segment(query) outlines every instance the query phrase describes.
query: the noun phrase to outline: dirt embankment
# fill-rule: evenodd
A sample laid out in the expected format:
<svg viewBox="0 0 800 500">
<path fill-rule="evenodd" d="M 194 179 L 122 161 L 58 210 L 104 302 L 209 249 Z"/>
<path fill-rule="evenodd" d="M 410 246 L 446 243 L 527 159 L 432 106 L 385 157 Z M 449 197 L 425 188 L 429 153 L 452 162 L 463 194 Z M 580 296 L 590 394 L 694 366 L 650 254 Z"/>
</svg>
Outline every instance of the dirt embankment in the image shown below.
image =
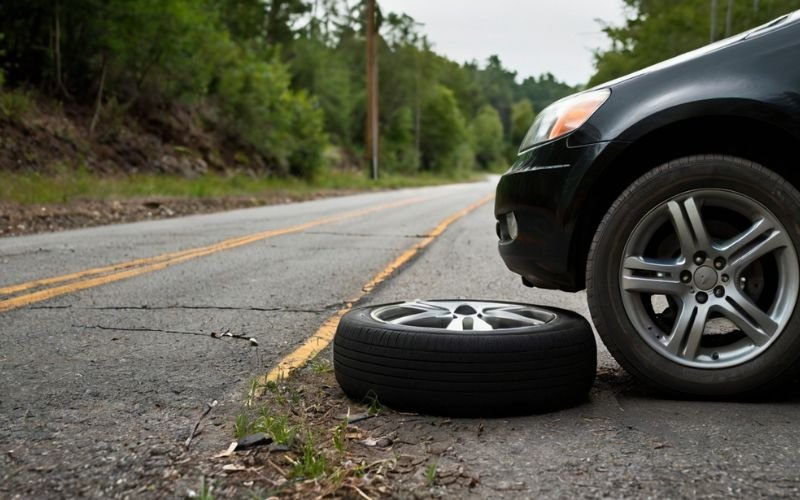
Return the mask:
<svg viewBox="0 0 800 500">
<path fill-rule="evenodd" d="M 200 109 L 190 109 L 182 106 L 142 102 L 134 106 L 107 103 L 96 116 L 93 108 L 70 103 L 64 103 L 33 94 L 17 91 L 12 94 L 17 104 L 12 112 L 0 113 L 0 170 L 45 172 L 58 168 L 83 168 L 98 174 L 159 173 L 192 176 L 214 171 L 221 172 L 236 170 L 264 173 L 274 170 L 261 156 L 212 132 L 214 117 Z"/>
<path fill-rule="evenodd" d="M 208 173 L 262 175 L 282 175 L 262 157 L 211 132 L 209 121 L 214 119 L 201 110 L 151 104 L 128 110 L 110 102 L 101 110 L 93 131 L 91 125 L 95 109 L 55 101 L 31 94 L 18 93 L 16 98 L 25 102 L 12 114 L 0 113 L 0 171 L 44 174 L 79 168 L 100 176 L 121 176 L 140 173 L 159 174 L 192 178 Z M 221 198 L 157 198 L 114 200 L 77 200 L 64 203 L 24 205 L 0 199 L 0 237 L 171 217 L 306 200 L 349 193 L 342 191 L 321 190 L 308 193 L 273 192 L 250 196 L 236 196 Z M 345 167 L 352 167 L 353 158 L 347 158 Z"/>
</svg>

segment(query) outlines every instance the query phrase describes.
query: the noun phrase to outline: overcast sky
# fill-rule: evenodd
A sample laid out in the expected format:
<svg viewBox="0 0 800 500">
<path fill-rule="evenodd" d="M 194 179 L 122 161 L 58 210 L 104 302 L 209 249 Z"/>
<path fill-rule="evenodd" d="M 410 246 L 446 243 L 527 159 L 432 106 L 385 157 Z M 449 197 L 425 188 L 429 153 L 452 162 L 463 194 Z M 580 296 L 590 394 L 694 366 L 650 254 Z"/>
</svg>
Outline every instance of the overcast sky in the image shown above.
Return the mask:
<svg viewBox="0 0 800 500">
<path fill-rule="evenodd" d="M 623 0 L 377 0 L 383 12 L 400 12 L 408 14 L 423 24 L 422 32 L 428 35 L 436 51 L 458 62 L 476 60 L 483 64 L 490 55 L 497 54 L 506 67 L 516 71 L 520 80 L 527 76 L 550 72 L 559 79 L 571 84 L 586 83 L 592 73 L 593 64 L 592 51 L 599 47 L 608 47 L 598 19 L 618 25 L 624 20 Z"/>
</svg>

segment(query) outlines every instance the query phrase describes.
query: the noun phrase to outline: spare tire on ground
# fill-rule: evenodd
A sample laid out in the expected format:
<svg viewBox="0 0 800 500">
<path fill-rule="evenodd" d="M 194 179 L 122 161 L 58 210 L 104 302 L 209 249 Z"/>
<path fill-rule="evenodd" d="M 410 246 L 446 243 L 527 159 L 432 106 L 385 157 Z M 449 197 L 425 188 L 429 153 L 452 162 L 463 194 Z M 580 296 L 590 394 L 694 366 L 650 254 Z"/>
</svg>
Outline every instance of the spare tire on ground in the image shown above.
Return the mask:
<svg viewBox="0 0 800 500">
<path fill-rule="evenodd" d="M 342 318 L 336 333 L 333 349 L 334 369 L 337 380 L 346 394 L 359 401 L 372 399 L 395 410 L 451 416 L 495 416 L 545 412 L 572 406 L 586 400 L 596 374 L 596 343 L 590 325 L 581 315 L 565 310 L 508 302 L 453 299 L 405 302 L 356 308 Z"/>
</svg>

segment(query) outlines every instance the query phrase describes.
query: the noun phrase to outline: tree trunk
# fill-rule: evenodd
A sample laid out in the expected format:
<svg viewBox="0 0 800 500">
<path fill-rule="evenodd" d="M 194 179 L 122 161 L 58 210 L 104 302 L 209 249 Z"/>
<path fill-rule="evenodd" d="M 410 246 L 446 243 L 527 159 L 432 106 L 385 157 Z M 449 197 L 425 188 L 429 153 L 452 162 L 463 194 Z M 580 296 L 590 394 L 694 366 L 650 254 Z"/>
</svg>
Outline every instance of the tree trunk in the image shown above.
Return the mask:
<svg viewBox="0 0 800 500">
<path fill-rule="evenodd" d="M 55 9 L 55 18 L 54 23 L 55 23 L 54 46 L 56 69 L 56 82 L 58 90 L 63 93 L 67 97 L 71 97 L 63 82 L 62 75 L 62 66 L 60 46 L 60 4 L 56 2 Z"/>
<path fill-rule="evenodd" d="M 270 7 L 267 13 L 266 28 L 266 40 L 271 45 L 276 44 L 280 42 L 277 31 L 281 11 L 285 2 L 284 0 L 270 0 Z"/>
<path fill-rule="evenodd" d="M 89 136 L 92 137 L 101 111 L 102 105 L 103 95 L 105 78 L 106 80 L 107 66 L 106 58 L 104 55 L 103 60 L 102 71 L 99 86 L 96 103 L 95 111 L 92 118 L 89 131 Z"/>
</svg>

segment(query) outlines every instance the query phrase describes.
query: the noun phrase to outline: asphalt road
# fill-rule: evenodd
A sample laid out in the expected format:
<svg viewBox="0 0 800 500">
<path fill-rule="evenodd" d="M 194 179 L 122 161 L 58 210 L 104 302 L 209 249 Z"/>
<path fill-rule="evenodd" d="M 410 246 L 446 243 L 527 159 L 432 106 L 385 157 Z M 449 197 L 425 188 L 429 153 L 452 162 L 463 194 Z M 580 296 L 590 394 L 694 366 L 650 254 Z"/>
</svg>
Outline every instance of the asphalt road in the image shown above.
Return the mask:
<svg viewBox="0 0 800 500">
<path fill-rule="evenodd" d="M 64 291 L 49 299 L 24 302 L 0 313 L 0 497 L 141 496 L 158 492 L 174 477 L 180 482 L 168 492 L 183 495 L 186 478 L 177 478 L 174 460 L 208 402 L 219 401 L 190 446 L 198 454 L 220 451 L 231 440 L 232 417 L 241 406 L 249 381 L 271 369 L 402 252 L 423 239 L 443 219 L 492 193 L 493 182 L 369 194 L 223 213 L 0 240 L 0 288 L 168 253 L 174 261 L 156 260 L 58 284 Z M 474 433 L 475 421 L 461 421 L 436 436 L 445 442 L 441 460 L 461 464 L 482 481 L 473 491 L 432 491 L 432 495 L 517 498 L 562 497 L 647 497 L 798 496 L 800 396 L 789 394 L 777 401 L 753 403 L 737 402 L 668 401 L 649 395 L 622 373 L 600 346 L 600 378 L 589 403 L 559 413 L 482 422 L 482 433 Z M 514 300 L 567 307 L 588 316 L 584 295 L 526 289 L 505 267 L 496 252 L 491 201 L 453 224 L 411 262 L 363 299 L 375 303 L 417 298 L 469 297 Z M 72 290 L 89 279 L 98 280 L 95 286 Z M 130 277 L 121 273 L 149 266 L 146 271 Z M 257 233 L 251 242 L 232 239 Z M 204 247 L 199 254 L 174 253 Z M 31 297 L 32 288 L 13 296 Z M 228 332 L 235 337 L 212 335 Z"/>
</svg>

